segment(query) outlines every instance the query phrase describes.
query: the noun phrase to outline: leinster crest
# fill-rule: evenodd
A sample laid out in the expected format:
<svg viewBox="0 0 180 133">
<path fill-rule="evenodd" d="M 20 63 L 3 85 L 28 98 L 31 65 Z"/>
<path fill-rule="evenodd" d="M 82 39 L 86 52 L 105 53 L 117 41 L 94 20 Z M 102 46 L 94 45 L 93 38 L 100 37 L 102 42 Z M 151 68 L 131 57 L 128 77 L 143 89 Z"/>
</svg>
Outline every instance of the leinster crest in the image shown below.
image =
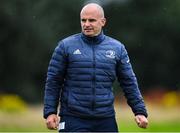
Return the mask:
<svg viewBox="0 0 180 133">
<path fill-rule="evenodd" d="M 106 57 L 114 59 L 115 57 L 115 51 L 113 50 L 107 50 L 105 54 Z"/>
</svg>

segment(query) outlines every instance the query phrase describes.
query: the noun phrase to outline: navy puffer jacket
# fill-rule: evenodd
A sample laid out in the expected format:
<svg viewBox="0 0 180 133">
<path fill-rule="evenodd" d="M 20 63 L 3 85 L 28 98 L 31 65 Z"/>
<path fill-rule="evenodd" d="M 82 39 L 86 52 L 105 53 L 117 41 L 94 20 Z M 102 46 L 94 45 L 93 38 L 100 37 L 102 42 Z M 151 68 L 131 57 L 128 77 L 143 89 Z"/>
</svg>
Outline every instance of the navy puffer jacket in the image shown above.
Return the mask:
<svg viewBox="0 0 180 133">
<path fill-rule="evenodd" d="M 128 104 L 130 105 L 135 115 L 140 114 L 144 114 L 147 118 L 147 113 L 145 107 L 144 102 L 138 87 L 136 78 L 131 66 L 128 55 L 126 51 L 124 46 L 118 41 L 114 39 L 104 35 L 103 32 L 101 34 L 95 37 L 88 37 L 81 33 L 71 36 L 61 41 L 60 41 L 53 54 L 48 69 L 46 84 L 45 88 L 44 107 L 44 118 L 51 114 L 56 114 L 58 105 L 60 103 L 60 115 L 69 115 L 81 117 L 110 117 L 115 115 L 113 101 L 114 103 L 114 97 L 113 92 L 112 85 L 116 78 L 117 77 L 127 99 Z"/>
</svg>

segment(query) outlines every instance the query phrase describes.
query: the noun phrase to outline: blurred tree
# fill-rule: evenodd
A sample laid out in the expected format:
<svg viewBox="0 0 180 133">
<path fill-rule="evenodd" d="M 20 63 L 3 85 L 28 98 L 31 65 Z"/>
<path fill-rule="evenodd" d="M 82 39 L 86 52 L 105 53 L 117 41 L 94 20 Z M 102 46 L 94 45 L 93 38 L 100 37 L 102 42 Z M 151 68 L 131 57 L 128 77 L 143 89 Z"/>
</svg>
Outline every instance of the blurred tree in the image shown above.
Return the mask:
<svg viewBox="0 0 180 133">
<path fill-rule="evenodd" d="M 74 33 L 80 32 L 79 13 L 83 4 L 88 1 L 82 0 L 61 1 L 59 0 L 33 0 L 29 1 L 19 0 L 1 0 L 0 9 L 0 92 L 11 93 L 15 93 L 20 95 L 28 101 L 31 102 L 42 101 L 44 90 L 44 85 L 46 77 L 46 70 L 52 53 L 59 40 Z M 107 25 L 105 28 L 104 32 L 109 35 L 116 38 L 125 44 L 129 52 L 130 57 L 139 81 L 141 88 L 145 88 L 157 85 L 160 85 L 170 87 L 174 89 L 180 88 L 180 83 L 178 80 L 178 76 L 180 63 L 178 60 L 180 56 L 179 51 L 180 46 L 178 46 L 180 30 L 180 1 L 178 0 L 170 1 L 172 0 L 151 0 L 147 1 L 141 0 L 99 0 L 98 2 L 104 7 L 107 20 Z"/>
<path fill-rule="evenodd" d="M 45 1 L 43 0 L 35 1 L 37 0 L 28 1 L 18 0 L 10 1 L 2 0 L 0 7 L 0 18 L 1 16 L 0 25 L 0 37 L 1 35 L 0 42 L 1 42 L 0 49 L 0 70 L 1 78 L 0 76 L 1 85 L 0 83 L 1 92 L 12 93 L 16 93 L 23 96 L 27 101 L 34 102 L 41 99 L 43 95 L 44 81 L 46 77 L 46 72 L 50 57 L 52 52 L 57 44 L 58 40 L 64 36 L 71 34 L 78 31 L 79 19 L 75 20 L 72 23 L 72 18 L 76 17 L 77 18 L 79 17 L 79 13 L 80 7 L 78 8 L 71 5 L 79 4 L 75 0 L 70 2 L 71 4 L 67 1 L 62 2 L 58 0 L 51 1 L 49 0 Z M 68 15 L 67 12 L 72 12 Z"/>
<path fill-rule="evenodd" d="M 112 36 L 114 36 L 125 44 L 129 52 L 130 57 L 136 73 L 140 81 L 140 86 L 143 88 L 154 86 L 165 86 L 174 89 L 180 89 L 178 76 L 180 63 L 178 60 L 180 55 L 177 50 L 180 46 L 178 45 L 180 32 L 180 11 L 179 7 L 180 5 L 180 1 L 178 0 L 173 1 L 169 0 L 159 0 L 157 1 L 153 0 L 149 1 L 139 0 L 128 0 L 126 1 L 121 1 L 120 5 L 116 2 L 109 3 L 105 8 L 106 14 L 109 20 L 106 32 Z"/>
</svg>

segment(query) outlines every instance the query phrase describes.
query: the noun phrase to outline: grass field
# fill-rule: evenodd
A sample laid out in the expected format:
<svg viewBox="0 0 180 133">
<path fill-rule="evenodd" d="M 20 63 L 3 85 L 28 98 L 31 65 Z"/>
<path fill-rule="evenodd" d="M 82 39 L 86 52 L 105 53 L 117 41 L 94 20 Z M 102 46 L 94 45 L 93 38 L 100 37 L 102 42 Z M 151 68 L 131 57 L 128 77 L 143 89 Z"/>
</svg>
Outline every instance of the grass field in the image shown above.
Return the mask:
<svg viewBox="0 0 180 133">
<path fill-rule="evenodd" d="M 134 122 L 134 117 L 129 107 L 125 105 L 121 105 L 123 106 L 116 106 L 116 113 L 118 125 L 121 132 L 180 132 L 180 112 L 179 114 L 180 107 L 172 108 L 165 108 L 157 106 L 148 106 L 149 118 L 148 116 L 149 121 L 149 125 L 148 129 L 141 129 L 137 127 L 135 121 Z M 48 132 L 50 131 L 46 129 L 44 120 L 42 117 L 42 107 L 40 106 L 32 106 L 34 107 L 29 107 L 27 111 L 20 113 L 10 113 L 0 112 L 0 132 Z"/>
<path fill-rule="evenodd" d="M 180 114 L 179 112 L 180 108 L 178 107 L 171 108 L 167 108 L 156 106 L 146 106 L 148 107 L 148 111 L 149 117 L 148 115 L 149 124 L 147 129 L 142 129 L 138 127 L 137 126 L 134 120 L 134 116 L 131 111 L 130 108 L 124 105 L 124 106 L 120 107 L 122 106 L 116 108 L 118 125 L 119 126 L 119 130 L 123 132 L 180 132 Z"/>
</svg>

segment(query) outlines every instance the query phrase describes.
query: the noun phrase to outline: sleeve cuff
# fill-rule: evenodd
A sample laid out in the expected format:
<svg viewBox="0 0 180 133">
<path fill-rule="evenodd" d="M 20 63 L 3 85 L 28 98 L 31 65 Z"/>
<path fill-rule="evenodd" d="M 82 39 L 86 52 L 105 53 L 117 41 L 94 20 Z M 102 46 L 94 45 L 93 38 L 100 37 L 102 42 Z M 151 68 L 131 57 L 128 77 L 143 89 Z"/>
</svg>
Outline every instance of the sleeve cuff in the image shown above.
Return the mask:
<svg viewBox="0 0 180 133">
<path fill-rule="evenodd" d="M 48 116 L 52 114 L 57 114 L 57 112 L 50 112 L 48 113 L 43 115 L 44 119 L 47 119 Z"/>
</svg>

